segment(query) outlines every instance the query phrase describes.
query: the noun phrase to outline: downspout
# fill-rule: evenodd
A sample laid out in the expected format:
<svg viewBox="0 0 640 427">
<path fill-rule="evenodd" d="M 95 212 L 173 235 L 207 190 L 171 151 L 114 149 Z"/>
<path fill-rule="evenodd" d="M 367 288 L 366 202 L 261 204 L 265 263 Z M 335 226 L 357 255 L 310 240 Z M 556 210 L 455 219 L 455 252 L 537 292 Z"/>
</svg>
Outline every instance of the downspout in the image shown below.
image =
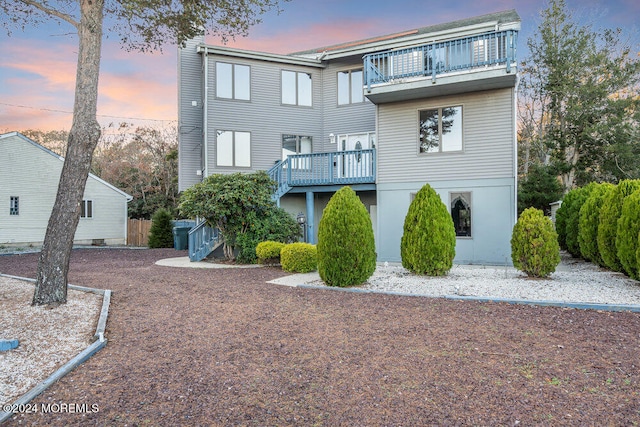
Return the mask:
<svg viewBox="0 0 640 427">
<path fill-rule="evenodd" d="M 204 75 L 203 80 L 204 87 L 203 102 L 203 148 L 204 164 L 202 177 L 203 181 L 209 175 L 208 160 L 208 88 L 208 51 L 207 47 L 204 47 L 203 53 L 204 67 L 203 65 L 204 70 L 203 71 Z"/>
<path fill-rule="evenodd" d="M 516 82 L 514 92 L 514 143 L 514 151 L 513 155 L 514 161 L 513 171 L 514 175 L 514 184 L 515 206 L 515 211 L 514 225 L 517 220 L 518 216 L 518 211 L 517 207 L 518 203 L 517 198 L 518 200 L 518 142 L 517 123 L 518 101 L 519 74 L 516 70 Z"/>
</svg>

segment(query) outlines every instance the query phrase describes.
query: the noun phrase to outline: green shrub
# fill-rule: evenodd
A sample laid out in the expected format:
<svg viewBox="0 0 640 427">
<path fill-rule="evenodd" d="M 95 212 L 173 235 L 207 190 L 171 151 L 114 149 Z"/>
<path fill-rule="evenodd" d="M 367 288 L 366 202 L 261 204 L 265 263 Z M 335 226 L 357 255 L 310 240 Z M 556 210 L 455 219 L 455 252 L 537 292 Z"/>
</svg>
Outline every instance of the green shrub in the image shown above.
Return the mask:
<svg viewBox="0 0 640 427">
<path fill-rule="evenodd" d="M 520 216 L 513 229 L 511 241 L 512 255 L 512 262 L 517 269 L 522 271 L 530 277 L 545 277 L 554 272 L 560 261 L 559 247 L 557 234 L 550 219 L 544 216 L 543 211 L 533 208 L 527 208 Z"/>
<path fill-rule="evenodd" d="M 638 271 L 640 271 L 640 232 L 638 235 L 637 249 L 636 254 L 636 266 Z"/>
<path fill-rule="evenodd" d="M 371 220 L 366 209 L 354 191 L 349 187 L 343 187 L 332 196 L 324 211 L 318 227 L 318 271 L 322 279 L 327 285 L 344 287 L 362 284 L 372 275 L 376 267 L 376 259 L 375 244 Z"/>
<path fill-rule="evenodd" d="M 170 248 L 174 247 L 173 226 L 172 217 L 168 210 L 161 208 L 155 212 L 152 218 L 152 223 L 148 239 L 148 244 L 149 248 Z"/>
<path fill-rule="evenodd" d="M 258 261 L 261 264 L 276 264 L 280 263 L 280 259 L 281 251 L 285 244 L 281 242 L 271 241 L 265 241 L 258 244 L 255 249 Z"/>
<path fill-rule="evenodd" d="M 546 214 L 550 214 L 550 204 L 562 198 L 563 192 L 563 188 L 550 166 L 546 166 L 533 164 L 529 168 L 528 173 L 525 179 L 519 182 L 518 197 L 518 212 L 520 213 L 529 207 L 534 207 L 542 210 Z"/>
<path fill-rule="evenodd" d="M 585 186 L 571 191 L 575 191 L 575 196 L 568 207 L 565 230 L 566 230 L 566 244 L 568 252 L 572 254 L 575 257 L 582 257 L 579 244 L 579 226 L 580 210 L 588 198 L 591 193 L 599 184 L 592 182 Z"/>
<path fill-rule="evenodd" d="M 285 244 L 280 253 L 280 257 L 282 269 L 288 272 L 305 273 L 317 270 L 317 250 L 316 246 L 308 243 L 300 242 Z"/>
<path fill-rule="evenodd" d="M 578 243 L 582 257 L 601 266 L 605 266 L 598 248 L 597 238 L 600 213 L 606 194 L 615 188 L 614 184 L 607 183 L 603 183 L 594 187 L 594 188 L 580 210 L 579 215 L 579 222 Z"/>
<path fill-rule="evenodd" d="M 452 218 L 438 194 L 431 188 L 429 184 L 425 184 L 418 192 L 410 205 L 404 221 L 403 235 L 401 239 L 401 257 L 403 267 L 417 274 L 436 276 L 446 275 L 452 266 L 455 255 L 455 246 L 456 242 L 455 231 Z"/>
<path fill-rule="evenodd" d="M 618 258 L 626 274 L 633 279 L 640 280 L 640 276 L 638 270 L 636 254 L 638 246 L 638 235 L 640 232 L 640 188 L 625 198 L 621 213 L 617 226 L 616 245 Z"/>
<path fill-rule="evenodd" d="M 299 238 L 301 233 L 300 226 L 294 218 L 282 208 L 273 205 L 266 209 L 261 216 L 255 216 L 249 223 L 245 230 L 237 235 L 234 246 L 238 251 L 237 260 L 239 263 L 252 264 L 258 260 L 256 248 L 259 243 L 265 241 L 275 241 L 285 243 L 295 242 Z"/>
<path fill-rule="evenodd" d="M 578 192 L 576 188 L 568 192 L 563 198 L 562 203 L 556 214 L 555 228 L 558 236 L 558 242 L 561 249 L 567 250 L 567 225 L 569 221 L 570 212 L 573 211 L 571 207 L 573 203 L 578 197 Z"/>
<path fill-rule="evenodd" d="M 617 254 L 616 240 L 618 221 L 621 215 L 624 199 L 636 190 L 640 188 L 640 180 L 622 180 L 613 190 L 606 194 L 603 203 L 600 214 L 598 230 L 598 246 L 600 254 L 606 266 L 612 270 L 617 271 L 622 271 L 622 266 Z"/>
</svg>

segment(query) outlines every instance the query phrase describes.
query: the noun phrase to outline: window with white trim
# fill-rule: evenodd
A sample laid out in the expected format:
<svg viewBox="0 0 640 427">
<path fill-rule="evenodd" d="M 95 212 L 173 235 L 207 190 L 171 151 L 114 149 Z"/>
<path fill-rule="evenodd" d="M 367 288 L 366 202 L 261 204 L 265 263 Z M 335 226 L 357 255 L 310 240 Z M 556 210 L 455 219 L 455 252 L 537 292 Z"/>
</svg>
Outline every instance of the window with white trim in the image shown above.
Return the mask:
<svg viewBox="0 0 640 427">
<path fill-rule="evenodd" d="M 449 152 L 456 151 L 462 151 L 463 147 L 462 122 L 462 106 L 453 106 L 422 110 L 419 111 L 419 153 L 426 153 Z"/>
<path fill-rule="evenodd" d="M 83 218 L 88 219 L 93 217 L 93 204 L 92 200 L 82 200 L 81 207 L 81 213 L 80 217 Z"/>
<path fill-rule="evenodd" d="M 250 100 L 250 67 L 246 65 L 232 64 L 230 63 L 216 62 L 216 97 L 221 98 L 243 100 Z"/>
<path fill-rule="evenodd" d="M 281 78 L 282 94 L 282 104 L 305 106 L 312 106 L 312 78 L 310 73 L 290 71 L 282 70 Z"/>
<path fill-rule="evenodd" d="M 251 136 L 250 132 L 229 131 L 221 130 L 216 132 L 216 165 L 226 167 L 251 167 Z"/>
<path fill-rule="evenodd" d="M 19 197 L 17 196 L 10 196 L 10 213 L 8 214 L 15 216 L 19 215 Z"/>
<path fill-rule="evenodd" d="M 338 71 L 337 75 L 338 97 L 338 105 L 343 105 L 364 102 L 363 81 L 363 69 L 357 70 Z"/>
</svg>

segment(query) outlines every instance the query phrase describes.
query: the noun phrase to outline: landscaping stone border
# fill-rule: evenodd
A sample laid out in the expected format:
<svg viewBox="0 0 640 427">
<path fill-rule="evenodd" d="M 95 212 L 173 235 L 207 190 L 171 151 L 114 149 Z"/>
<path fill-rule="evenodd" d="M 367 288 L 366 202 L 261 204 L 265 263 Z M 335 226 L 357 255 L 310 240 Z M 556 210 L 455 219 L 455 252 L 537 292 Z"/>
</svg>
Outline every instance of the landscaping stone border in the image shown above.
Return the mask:
<svg viewBox="0 0 640 427">
<path fill-rule="evenodd" d="M 25 405 L 57 381 L 69 373 L 76 367 L 83 363 L 107 344 L 107 340 L 104 336 L 110 303 L 111 295 L 111 290 L 107 290 L 78 286 L 69 284 L 67 288 L 80 291 L 95 293 L 103 296 L 103 301 L 95 333 L 93 337 L 93 342 L 88 347 L 57 370 L 53 374 L 30 390 L 12 403 L 11 405 L 16 406 Z M 0 410 L 0 424 L 12 417 L 13 413 Z M 0 276 L 35 283 L 35 279 L 32 279 L 4 274 L 0 274 Z"/>
</svg>

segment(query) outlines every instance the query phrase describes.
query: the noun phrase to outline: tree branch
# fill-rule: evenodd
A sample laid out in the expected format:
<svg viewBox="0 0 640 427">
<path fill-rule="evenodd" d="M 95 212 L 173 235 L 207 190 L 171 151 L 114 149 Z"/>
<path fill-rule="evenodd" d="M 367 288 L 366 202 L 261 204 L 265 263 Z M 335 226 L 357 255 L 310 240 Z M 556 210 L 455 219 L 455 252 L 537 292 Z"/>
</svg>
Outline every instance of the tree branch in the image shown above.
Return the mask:
<svg viewBox="0 0 640 427">
<path fill-rule="evenodd" d="M 79 26 L 79 22 L 75 20 L 73 16 L 61 12 L 37 1 L 33 0 L 18 0 L 26 5 L 31 6 L 50 16 L 54 16 L 73 25 L 77 29 Z"/>
</svg>

